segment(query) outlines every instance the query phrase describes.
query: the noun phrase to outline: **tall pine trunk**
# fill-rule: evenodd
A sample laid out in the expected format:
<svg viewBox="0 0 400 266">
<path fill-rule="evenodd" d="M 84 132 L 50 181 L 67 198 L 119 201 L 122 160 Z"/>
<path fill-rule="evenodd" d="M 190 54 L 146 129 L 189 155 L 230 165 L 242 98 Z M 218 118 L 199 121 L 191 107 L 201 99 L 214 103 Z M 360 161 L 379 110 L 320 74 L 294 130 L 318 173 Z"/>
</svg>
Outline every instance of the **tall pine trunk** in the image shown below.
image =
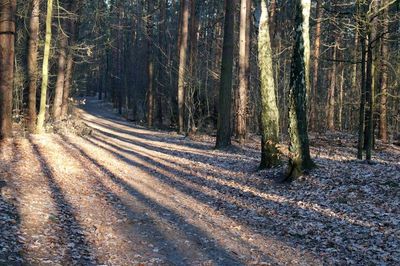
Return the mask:
<svg viewBox="0 0 400 266">
<path fill-rule="evenodd" d="M 27 60 L 28 74 L 28 101 L 27 124 L 28 129 L 32 134 L 35 130 L 37 113 L 36 106 L 37 78 L 38 80 L 38 50 L 40 19 L 39 21 L 40 9 L 40 0 L 31 0 L 31 12 L 29 30 L 29 39 Z"/>
<path fill-rule="evenodd" d="M 237 104 L 236 131 L 236 136 L 240 144 L 242 144 L 246 138 L 247 130 L 247 104 L 248 98 L 247 96 L 249 89 L 250 63 L 249 65 L 250 51 L 250 43 L 251 15 L 251 0 L 241 0 L 240 18 L 239 55 L 239 83 Z"/>
<path fill-rule="evenodd" d="M 261 169 L 268 168 L 275 166 L 279 163 L 279 152 L 277 146 L 279 142 L 279 114 L 275 89 L 271 43 L 267 4 L 267 0 L 261 0 L 261 16 L 260 20 L 258 41 L 259 61 L 261 85 L 261 125 L 262 141 L 261 160 L 260 167 Z"/>
<path fill-rule="evenodd" d="M 53 107 L 52 112 L 52 116 L 54 121 L 58 121 L 60 119 L 61 115 L 62 104 L 64 87 L 65 82 L 66 70 L 66 60 L 67 54 L 66 54 L 68 43 L 68 36 L 66 36 L 64 31 L 66 27 L 64 21 L 63 27 L 59 29 L 59 46 L 57 50 L 59 54 L 58 61 L 58 69 L 55 89 Z"/>
<path fill-rule="evenodd" d="M 222 57 L 221 68 L 220 85 L 219 94 L 218 111 L 217 133 L 216 148 L 223 148 L 231 145 L 231 116 L 232 94 L 233 62 L 234 26 L 235 0 L 225 0 L 225 10 L 224 33 Z"/>
<path fill-rule="evenodd" d="M 187 59 L 189 28 L 189 23 L 190 11 L 189 13 L 190 5 L 189 0 L 181 0 L 181 9 L 182 9 L 180 22 L 179 39 L 179 58 L 178 81 L 178 91 L 177 95 L 178 101 L 178 132 L 183 134 L 184 130 L 184 120 L 185 98 L 185 85 L 186 77 L 185 79 L 187 64 Z"/>
<path fill-rule="evenodd" d="M 382 29 L 384 34 L 382 37 L 381 60 L 381 77 L 380 108 L 379 131 L 379 135 L 380 139 L 384 142 L 388 142 L 388 120 L 387 122 L 388 117 L 387 113 L 388 91 L 388 64 L 389 56 L 388 39 L 389 23 L 388 12 L 388 8 L 386 7 L 383 12 L 383 27 Z M 388 0 L 382 0 L 382 6 L 386 6 L 388 4 Z"/>
<path fill-rule="evenodd" d="M 12 134 L 12 98 L 14 74 L 14 58 L 15 52 L 14 48 L 15 36 L 15 22 L 16 0 L 1 0 L 0 3 L 0 72 L 0 139 L 9 138 Z"/>
</svg>

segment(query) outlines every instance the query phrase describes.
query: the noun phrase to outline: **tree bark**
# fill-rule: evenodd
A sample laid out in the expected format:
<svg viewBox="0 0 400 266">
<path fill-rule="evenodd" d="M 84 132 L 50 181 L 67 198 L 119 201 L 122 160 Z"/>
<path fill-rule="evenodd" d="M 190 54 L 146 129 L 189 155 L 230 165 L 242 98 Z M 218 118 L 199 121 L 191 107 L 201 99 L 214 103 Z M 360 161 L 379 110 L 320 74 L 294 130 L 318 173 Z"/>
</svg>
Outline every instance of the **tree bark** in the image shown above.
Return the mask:
<svg viewBox="0 0 400 266">
<path fill-rule="evenodd" d="M 273 167 L 279 164 L 279 152 L 277 146 L 279 142 L 279 113 L 275 89 L 271 43 L 268 13 L 266 0 L 261 0 L 261 15 L 259 29 L 258 45 L 261 86 L 260 85 L 261 93 L 261 131 L 262 135 L 261 156 L 261 160 L 260 167 L 261 169 Z"/>
<path fill-rule="evenodd" d="M 2 139 L 11 137 L 12 133 L 12 98 L 14 74 L 14 58 L 15 52 L 14 48 L 15 34 L 15 22 L 16 0 L 1 0 L 0 3 L 0 140 Z"/>
<path fill-rule="evenodd" d="M 218 115 L 216 148 L 223 148 L 231 145 L 231 116 L 232 94 L 232 86 L 233 54 L 234 46 L 233 48 L 234 38 L 234 20 L 235 0 L 225 0 L 225 11 L 224 34 L 222 57 L 220 82 L 219 99 L 218 105 L 219 109 Z"/>
<path fill-rule="evenodd" d="M 154 72 L 153 51 L 153 45 L 152 41 L 153 37 L 153 23 L 152 19 L 153 6 L 152 1 L 148 1 L 147 10 L 148 14 L 146 26 L 147 30 L 147 126 L 152 128 L 154 117 Z"/>
<path fill-rule="evenodd" d="M 289 170 L 285 180 L 290 180 L 299 176 L 305 171 L 315 167 L 310 155 L 307 122 L 307 110 L 306 106 L 307 92 L 309 69 L 307 66 L 309 61 L 309 40 L 309 18 L 310 14 L 311 0 L 296 0 L 294 4 L 296 9 L 295 28 L 295 42 L 291 67 L 291 73 L 289 93 L 289 133 L 290 143 L 289 150 L 291 154 L 289 161 Z"/>
<path fill-rule="evenodd" d="M 238 103 L 236 115 L 236 137 L 241 145 L 243 144 L 246 138 L 247 132 L 247 103 L 248 99 L 247 95 L 249 90 L 250 72 L 250 66 L 249 62 L 250 54 L 250 47 L 251 13 L 251 0 L 241 0 L 240 21 L 239 63 L 239 81 L 238 96 L 237 103 Z"/>
<path fill-rule="evenodd" d="M 379 131 L 379 137 L 383 142 L 387 143 L 389 138 L 388 137 L 388 124 L 387 117 L 388 87 L 388 64 L 389 56 L 388 39 L 389 23 L 388 12 L 388 8 L 385 8 L 383 12 L 383 26 L 382 30 L 384 34 L 381 40 L 382 41 L 381 56 L 381 77 L 380 108 Z M 382 6 L 386 6 L 388 2 L 387 0 L 382 0 Z"/>
<path fill-rule="evenodd" d="M 311 130 L 315 130 L 317 121 L 317 98 L 319 70 L 320 45 L 321 33 L 321 26 L 322 22 L 321 21 L 323 14 L 323 10 L 321 6 L 322 4 L 322 0 L 317 0 L 316 13 L 316 28 L 314 46 L 314 52 L 313 71 L 312 90 L 309 98 L 310 100 L 310 117 L 309 122 L 310 120 L 310 126 Z"/>
<path fill-rule="evenodd" d="M 65 81 L 66 71 L 66 59 L 67 53 L 66 53 L 68 42 L 68 36 L 66 36 L 64 31 L 66 27 L 65 28 L 65 23 L 63 23 L 64 27 L 59 29 L 59 46 L 57 50 L 59 51 L 58 64 L 58 69 L 55 89 L 53 106 L 52 113 L 53 120 L 56 122 L 61 119 L 61 114 L 63 95 Z"/>
<path fill-rule="evenodd" d="M 178 90 L 178 132 L 183 134 L 184 130 L 184 119 L 185 97 L 185 79 L 187 64 L 188 39 L 189 31 L 189 23 L 190 11 L 189 13 L 190 5 L 189 0 L 181 0 L 182 16 L 181 16 L 179 36 L 180 41 L 179 42 L 179 55 Z"/>
<path fill-rule="evenodd" d="M 28 98 L 27 126 L 29 131 L 32 133 L 35 131 L 37 114 L 36 105 L 37 80 L 38 78 L 38 44 L 39 40 L 40 18 L 39 20 L 40 12 L 40 0 L 31 0 L 31 13 L 29 29 L 29 39 L 27 60 L 28 74 L 28 89 L 29 93 Z"/>
<path fill-rule="evenodd" d="M 336 82 L 337 68 L 336 64 L 338 45 L 337 40 L 336 40 L 333 48 L 333 57 L 332 68 L 330 72 L 330 86 L 328 91 L 327 106 L 327 114 L 326 118 L 327 122 L 327 126 L 328 130 L 333 131 L 335 130 L 335 98 Z"/>
<path fill-rule="evenodd" d="M 51 44 L 52 30 L 52 18 L 53 4 L 53 0 L 47 0 L 46 28 L 45 42 L 43 62 L 42 71 L 42 82 L 41 86 L 40 107 L 38 117 L 37 126 L 36 130 L 38 134 L 42 133 L 44 129 L 44 125 L 46 112 L 47 94 L 48 81 L 49 75 L 49 61 Z"/>
</svg>

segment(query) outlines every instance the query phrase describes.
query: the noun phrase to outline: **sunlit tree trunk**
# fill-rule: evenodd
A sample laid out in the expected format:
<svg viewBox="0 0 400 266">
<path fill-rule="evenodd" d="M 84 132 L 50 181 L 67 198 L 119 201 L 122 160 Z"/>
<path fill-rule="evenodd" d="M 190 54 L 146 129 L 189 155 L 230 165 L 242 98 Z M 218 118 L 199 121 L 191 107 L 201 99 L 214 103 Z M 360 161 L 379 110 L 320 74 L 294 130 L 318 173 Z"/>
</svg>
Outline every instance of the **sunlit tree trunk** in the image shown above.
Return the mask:
<svg viewBox="0 0 400 266">
<path fill-rule="evenodd" d="M 45 43 L 43 60 L 42 73 L 41 95 L 40 98 L 40 107 L 38 116 L 37 121 L 37 126 L 36 130 L 39 134 L 43 132 L 46 112 L 47 96 L 47 92 L 49 73 L 49 61 L 51 44 L 52 30 L 52 18 L 53 4 L 53 0 L 47 0 L 46 28 Z"/>
<path fill-rule="evenodd" d="M 59 45 L 57 49 L 59 54 L 58 61 L 58 69 L 56 83 L 55 87 L 53 107 L 52 112 L 52 116 L 54 121 L 58 121 L 61 116 L 61 112 L 63 95 L 64 87 L 66 72 L 66 58 L 67 54 L 66 54 L 68 42 L 68 36 L 65 35 L 65 27 L 59 29 Z M 65 23 L 62 24 L 65 25 Z"/>
<path fill-rule="evenodd" d="M 0 3 L 0 72 L 0 139 L 11 137 L 12 133 L 12 97 L 14 74 L 14 58 L 15 50 L 14 52 L 15 30 L 15 22 L 16 0 L 1 0 Z"/>
<path fill-rule="evenodd" d="M 261 16 L 260 20 L 258 41 L 259 61 L 261 85 L 261 125 L 262 141 L 261 160 L 260 167 L 261 169 L 268 168 L 275 166 L 279 163 L 279 152 L 277 146 L 279 139 L 279 114 L 275 90 L 275 83 L 274 79 L 272 55 L 268 14 L 267 5 L 267 0 L 261 0 Z"/>
<path fill-rule="evenodd" d="M 222 54 L 221 71 L 220 84 L 218 108 L 217 137 L 216 144 L 216 148 L 223 148 L 231 145 L 231 117 L 232 95 L 233 62 L 234 38 L 234 26 L 235 0 L 225 0 L 225 11 L 224 32 L 223 49 Z"/>
<path fill-rule="evenodd" d="M 28 101 L 27 124 L 28 129 L 32 134 L 35 130 L 36 126 L 36 116 L 37 118 L 36 102 L 37 82 L 38 76 L 38 53 L 39 31 L 39 27 L 40 19 L 39 21 L 40 9 L 40 0 L 31 0 L 31 12 L 29 28 L 29 39 L 27 60 L 28 74 Z"/>
<path fill-rule="evenodd" d="M 249 62 L 250 54 L 250 40 L 251 18 L 251 0 L 241 0 L 240 18 L 239 55 L 239 81 L 238 96 L 237 103 L 238 103 L 236 116 L 236 136 L 240 144 L 242 144 L 246 138 L 247 130 L 247 103 L 248 99 L 247 95 L 249 90 L 250 66 Z"/>
<path fill-rule="evenodd" d="M 294 0 L 296 12 L 295 23 L 295 41 L 291 69 L 289 100 L 289 130 L 290 145 L 289 149 L 290 153 L 289 168 L 287 179 L 291 179 L 300 176 L 306 170 L 311 169 L 314 165 L 310 155 L 307 122 L 307 110 L 306 106 L 307 96 L 307 92 L 309 69 L 308 67 L 309 63 L 310 48 L 309 43 L 309 18 L 310 14 L 311 0 Z"/>
</svg>

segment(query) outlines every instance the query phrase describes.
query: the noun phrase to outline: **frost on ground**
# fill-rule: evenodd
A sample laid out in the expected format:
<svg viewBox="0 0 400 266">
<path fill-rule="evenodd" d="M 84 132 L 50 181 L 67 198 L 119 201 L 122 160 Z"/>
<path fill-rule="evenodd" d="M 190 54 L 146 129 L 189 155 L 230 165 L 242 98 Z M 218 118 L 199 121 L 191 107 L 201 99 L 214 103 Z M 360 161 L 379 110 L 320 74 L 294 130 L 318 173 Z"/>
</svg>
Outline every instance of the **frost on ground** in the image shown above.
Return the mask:
<svg viewBox="0 0 400 266">
<path fill-rule="evenodd" d="M 0 264 L 23 265 L 136 265 L 319 265 L 325 264 L 384 265 L 400 265 L 400 147 L 379 145 L 372 165 L 354 159 L 355 141 L 351 136 L 340 134 L 312 137 L 312 155 L 319 168 L 290 184 L 279 185 L 273 179 L 283 171 L 283 167 L 264 171 L 256 171 L 259 160 L 258 140 L 250 141 L 245 148 L 234 147 L 225 151 L 213 150 L 213 139 L 204 136 L 194 141 L 172 133 L 148 130 L 131 124 L 114 116 L 93 101 L 87 105 L 80 115 L 87 125 L 93 128 L 93 135 L 84 137 L 68 134 L 52 134 L 19 138 L 2 144 L 0 158 Z"/>
</svg>

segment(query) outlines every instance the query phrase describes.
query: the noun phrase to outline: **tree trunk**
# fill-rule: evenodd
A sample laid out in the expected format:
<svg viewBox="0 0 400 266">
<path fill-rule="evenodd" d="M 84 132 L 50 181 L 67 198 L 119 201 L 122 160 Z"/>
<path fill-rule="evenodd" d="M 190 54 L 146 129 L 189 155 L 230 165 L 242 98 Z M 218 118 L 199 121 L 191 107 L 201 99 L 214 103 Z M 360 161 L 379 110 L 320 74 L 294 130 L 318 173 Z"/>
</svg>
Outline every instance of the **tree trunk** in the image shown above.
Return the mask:
<svg viewBox="0 0 400 266">
<path fill-rule="evenodd" d="M 238 96 L 237 103 L 238 103 L 236 115 L 236 136 L 240 144 L 243 144 L 247 134 L 247 103 L 248 99 L 247 95 L 249 90 L 249 86 L 250 66 L 249 62 L 250 54 L 250 45 L 251 13 L 251 0 L 241 0 L 240 21 L 240 26 L 239 59 L 239 81 Z M 269 43 L 270 46 L 270 40 Z"/>
<path fill-rule="evenodd" d="M 29 131 L 32 133 L 35 131 L 37 114 L 36 105 L 37 80 L 38 78 L 38 49 L 40 21 L 39 19 L 40 13 L 40 0 L 31 0 L 31 13 L 29 29 L 30 33 L 29 37 L 28 52 L 27 58 L 28 76 L 28 88 L 29 92 L 28 99 L 27 125 Z"/>
<path fill-rule="evenodd" d="M 315 130 L 317 121 L 317 99 L 319 67 L 320 46 L 321 42 L 320 43 L 321 35 L 321 21 L 323 14 L 323 10 L 321 6 L 322 4 L 322 0 L 317 0 L 316 13 L 316 28 L 314 46 L 313 77 L 312 90 L 309 98 L 310 100 L 310 117 L 309 122 L 310 120 L 310 126 L 311 130 Z"/>
<path fill-rule="evenodd" d="M 74 65 L 73 58 L 73 53 L 74 52 L 70 51 L 67 56 L 66 71 L 65 78 L 65 82 L 63 88 L 62 108 L 61 109 L 61 116 L 64 120 L 68 115 L 69 96 L 73 75 L 73 63 Z"/>
<path fill-rule="evenodd" d="M 388 62 L 389 58 L 388 41 L 389 22 L 388 13 L 388 8 L 385 8 L 383 12 L 383 27 L 382 29 L 384 34 L 382 38 L 381 63 L 381 81 L 380 104 L 380 108 L 379 131 L 379 138 L 384 142 L 388 142 L 387 116 L 388 88 Z M 382 6 L 386 6 L 388 1 L 384 0 L 382 2 Z"/>
<path fill-rule="evenodd" d="M 39 134 L 43 132 L 46 112 L 47 92 L 49 73 L 49 61 L 51 44 L 52 30 L 52 20 L 53 0 L 47 0 L 46 30 L 45 42 L 42 72 L 41 96 L 40 99 L 40 107 L 39 111 L 36 131 Z"/>
<path fill-rule="evenodd" d="M 153 46 L 152 42 L 153 36 L 153 23 L 152 18 L 153 6 L 152 1 L 148 1 L 147 12 L 148 14 L 146 26 L 147 30 L 147 126 L 152 128 L 154 117 L 154 72 L 153 51 Z"/>
<path fill-rule="evenodd" d="M 289 93 L 289 130 L 290 145 L 289 150 L 291 154 L 289 161 L 289 171 L 286 180 L 298 177 L 306 170 L 313 168 L 314 164 L 310 156 L 308 132 L 307 125 L 307 110 L 306 106 L 307 92 L 307 77 L 309 74 L 307 66 L 309 61 L 309 39 L 309 18 L 310 14 L 311 0 L 295 0 L 296 13 L 295 24 L 295 42 L 291 67 L 291 73 Z"/>
<path fill-rule="evenodd" d="M 216 148 L 223 148 L 231 145 L 231 114 L 232 96 L 233 60 L 234 26 L 235 0 L 225 0 L 225 11 L 224 34 L 222 57 L 220 82 L 219 99 L 218 107 L 219 107 L 217 127 L 217 133 Z"/>
<path fill-rule="evenodd" d="M 66 71 L 66 53 L 68 42 L 68 36 L 66 36 L 64 31 L 66 27 L 64 27 L 59 29 L 59 46 L 57 50 L 59 50 L 57 80 L 56 78 L 55 92 L 52 113 L 53 120 L 56 122 L 61 119 L 61 114 L 63 95 L 65 81 Z M 62 24 L 65 25 L 65 23 Z"/>
<path fill-rule="evenodd" d="M 178 132 L 183 134 L 184 130 L 184 119 L 185 97 L 185 79 L 187 64 L 188 37 L 189 33 L 189 19 L 190 15 L 189 13 L 190 5 L 189 0 L 181 0 L 181 4 L 182 14 L 180 23 L 179 50 L 178 89 Z"/>
<path fill-rule="evenodd" d="M 14 58 L 15 52 L 14 48 L 15 34 L 15 22 L 16 0 L 1 0 L 0 3 L 0 140 L 2 139 L 11 137 L 12 133 L 12 98 L 14 74 Z"/>
<path fill-rule="evenodd" d="M 262 141 L 261 160 L 260 167 L 261 169 L 268 168 L 275 166 L 279 163 L 279 152 L 277 146 L 279 142 L 279 114 L 275 89 L 275 85 L 273 69 L 271 44 L 269 24 L 267 5 L 267 0 L 262 0 L 261 5 L 261 15 L 259 29 L 258 45 L 261 86 L 260 85 L 261 93 L 261 125 Z"/>
<path fill-rule="evenodd" d="M 327 106 L 327 118 L 326 116 L 328 130 L 333 131 L 335 130 L 335 97 L 336 81 L 337 69 L 336 64 L 338 45 L 337 41 L 335 41 L 335 44 L 333 48 L 333 64 L 332 68 L 330 72 L 330 86 L 328 91 Z"/>
</svg>

